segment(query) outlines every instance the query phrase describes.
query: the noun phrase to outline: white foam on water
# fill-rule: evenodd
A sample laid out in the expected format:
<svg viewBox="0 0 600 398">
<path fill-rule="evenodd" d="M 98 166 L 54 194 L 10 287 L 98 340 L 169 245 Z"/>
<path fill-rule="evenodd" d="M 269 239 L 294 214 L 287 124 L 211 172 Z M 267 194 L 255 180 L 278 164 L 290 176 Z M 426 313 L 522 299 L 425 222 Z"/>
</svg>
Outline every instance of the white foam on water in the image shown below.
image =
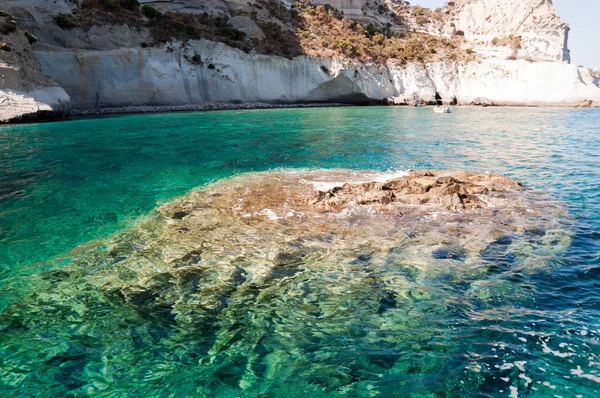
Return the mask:
<svg viewBox="0 0 600 398">
<path fill-rule="evenodd" d="M 593 381 L 597 383 L 600 383 L 600 377 L 597 376 L 592 374 L 588 374 L 584 373 L 584 372 L 578 364 L 577 369 L 572 369 L 571 372 L 572 375 L 575 375 L 581 378 L 584 378 Z"/>
<path fill-rule="evenodd" d="M 525 375 L 526 374 L 519 374 L 519 378 L 525 380 L 525 385 L 526 387 L 533 382 L 533 380 Z"/>
<path fill-rule="evenodd" d="M 466 368 L 477 373 L 480 373 L 482 369 L 482 367 L 480 364 L 476 363 L 470 363 Z"/>
<path fill-rule="evenodd" d="M 366 173 L 361 173 L 359 179 L 350 179 L 343 181 L 326 181 L 328 182 L 312 180 L 306 182 L 313 185 L 316 190 L 323 191 L 327 191 L 333 188 L 342 186 L 347 183 L 354 184 L 360 184 L 370 182 L 375 182 L 382 183 L 390 180 L 408 176 L 410 172 L 397 170 L 397 171 L 380 172 Z"/>
<path fill-rule="evenodd" d="M 561 358 L 565 358 L 577 354 L 570 352 L 562 352 L 549 348 L 546 342 L 542 340 L 542 348 L 544 353 L 550 353 L 556 356 Z"/>
<path fill-rule="evenodd" d="M 528 362 L 524 361 L 515 361 L 514 363 L 517 368 L 521 371 L 524 372 L 525 370 L 524 365 Z"/>
<path fill-rule="evenodd" d="M 551 385 L 550 383 L 546 381 L 546 382 L 543 383 L 543 385 L 550 388 L 554 390 L 555 388 L 556 390 L 556 386 L 555 385 Z"/>
</svg>

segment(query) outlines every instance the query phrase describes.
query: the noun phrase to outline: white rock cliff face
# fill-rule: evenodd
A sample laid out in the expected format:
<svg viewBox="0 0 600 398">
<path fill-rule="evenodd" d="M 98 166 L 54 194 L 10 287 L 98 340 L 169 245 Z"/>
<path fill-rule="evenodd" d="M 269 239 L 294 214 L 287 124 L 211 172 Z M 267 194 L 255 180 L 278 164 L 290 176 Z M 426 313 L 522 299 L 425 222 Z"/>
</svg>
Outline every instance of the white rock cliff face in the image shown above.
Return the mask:
<svg viewBox="0 0 600 398">
<path fill-rule="evenodd" d="M 279 57 L 247 54 L 222 44 L 201 40 L 167 46 L 146 49 L 132 48 L 103 51 L 38 51 L 37 55 L 43 69 L 57 80 L 70 94 L 74 107 L 83 108 L 141 105 L 171 105 L 204 104 L 221 101 L 290 103 L 303 102 L 338 102 L 359 103 L 388 99 L 397 103 L 410 104 L 417 98 L 430 103 L 435 101 L 436 91 L 446 103 L 456 99 L 459 104 L 534 105 L 551 105 L 574 106 L 600 103 L 600 93 L 589 70 L 561 63 L 495 60 L 490 59 L 463 65 L 441 62 L 424 65 L 416 64 L 403 67 L 391 65 L 379 66 L 354 63 L 343 60 L 297 57 L 291 60 Z M 195 54 L 201 54 L 202 65 L 187 61 Z"/>
<path fill-rule="evenodd" d="M 13 32 L 0 35 L 0 43 L 3 43 L 3 48 L 0 52 L 0 123 L 27 121 L 58 118 L 67 116 L 70 111 L 70 99 L 66 92 L 53 81 L 44 76 L 40 70 L 40 66 L 33 53 L 30 45 L 23 31 L 18 29 Z"/>
<path fill-rule="evenodd" d="M 359 18 L 364 15 L 363 8 L 368 6 L 369 0 L 312 0 L 312 4 L 322 4 L 320 5 L 328 4 L 332 7 L 344 13 L 348 18 L 359 17 Z"/>
<path fill-rule="evenodd" d="M 491 43 L 495 37 L 499 43 L 504 39 L 519 36 L 521 40 L 515 41 L 513 45 L 504 46 L 514 51 L 508 51 L 509 55 L 532 58 L 538 60 L 563 62 L 568 55 L 566 35 L 568 35 L 567 24 L 558 16 L 551 0 L 455 0 L 455 4 L 452 8 L 453 22 L 458 30 L 463 30 L 466 39 L 475 44 L 478 50 L 497 55 L 507 55 L 507 48 Z"/>
<path fill-rule="evenodd" d="M 139 43 L 148 40 L 149 31 L 131 29 L 125 26 L 95 26 L 88 32 L 77 30 L 62 31 L 52 23 L 52 11 L 67 12 L 73 4 L 64 0 L 16 0 L 3 5 L 19 17 L 19 21 L 45 38 L 35 46 L 35 53 L 44 74 L 57 81 L 68 93 L 74 108 L 94 109 L 108 107 L 159 105 L 203 105 L 215 102 L 261 102 L 284 103 L 324 102 L 366 103 L 376 101 L 411 104 L 422 101 L 434 104 L 437 94 L 446 102 L 474 104 L 560 106 L 600 106 L 600 91 L 590 70 L 563 63 L 565 25 L 556 14 L 550 0 L 457 0 L 451 14 L 457 29 L 464 29 L 465 36 L 475 48 L 493 56 L 468 63 L 443 62 L 403 66 L 393 65 L 366 65 L 342 59 L 299 57 L 293 59 L 245 53 L 222 44 L 203 40 L 184 43 L 175 42 L 156 47 L 142 48 Z M 226 0 L 144 1 L 166 10 L 176 9 L 188 12 L 203 12 L 209 6 L 217 12 L 247 5 L 245 1 Z M 489 42 L 495 37 L 501 38 L 522 35 L 518 56 L 539 61 L 507 60 L 504 50 L 494 50 Z M 348 11 L 363 8 L 364 0 L 339 0 L 340 6 Z M 199 55 L 202 62 L 189 62 L 194 55 Z"/>
<path fill-rule="evenodd" d="M 70 108 L 69 97 L 61 87 L 44 87 L 27 91 L 17 90 L 6 88 L 0 89 L 0 122 L 4 123 L 30 121 L 35 121 L 47 119 L 53 119 L 66 117 L 70 112 Z"/>
</svg>

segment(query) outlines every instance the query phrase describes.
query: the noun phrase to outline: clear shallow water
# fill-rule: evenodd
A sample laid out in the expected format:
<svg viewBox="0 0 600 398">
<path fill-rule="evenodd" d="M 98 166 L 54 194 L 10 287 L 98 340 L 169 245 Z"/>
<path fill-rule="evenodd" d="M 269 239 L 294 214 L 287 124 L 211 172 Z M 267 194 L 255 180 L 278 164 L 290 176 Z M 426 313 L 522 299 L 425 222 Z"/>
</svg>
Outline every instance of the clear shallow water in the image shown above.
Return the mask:
<svg viewBox="0 0 600 398">
<path fill-rule="evenodd" d="M 5 395 L 60 396 L 71 390 L 76 395 L 124 396 L 211 395 L 222 396 L 382 396 L 475 395 L 506 396 L 516 390 L 520 396 L 597 396 L 600 385 L 600 326 L 597 291 L 600 286 L 600 112 L 596 110 L 535 109 L 457 109 L 453 115 L 436 115 L 429 109 L 374 107 L 276 110 L 149 115 L 77 120 L 63 123 L 1 127 L 0 136 L 0 392 Z M 499 172 L 524 181 L 527 186 L 541 189 L 565 203 L 575 220 L 571 230 L 572 242 L 565 254 L 549 260 L 553 266 L 527 276 L 506 272 L 499 276 L 501 282 L 529 292 L 522 301 L 500 295 L 484 303 L 468 299 L 456 304 L 460 288 L 432 282 L 433 301 L 413 305 L 418 317 L 387 311 L 386 315 L 368 311 L 382 299 L 361 285 L 349 290 L 347 302 L 362 294 L 366 298 L 352 303 L 353 313 L 325 320 L 296 318 L 240 307 L 233 319 L 253 326 L 248 328 L 224 327 L 231 318 L 188 330 L 153 313 L 143 315 L 119 303 L 108 303 L 98 294 L 95 316 L 75 316 L 71 307 L 31 310 L 30 294 L 45 287 L 38 276 L 49 269 L 61 267 L 51 259 L 81 243 L 104 236 L 127 225 L 156 206 L 199 185 L 234 174 L 280 167 L 387 169 L 428 168 Z M 211 354 L 215 341 L 252 341 L 251 335 L 267 336 L 265 344 L 239 344 L 235 356 L 221 357 Z M 277 308 L 286 308 L 284 297 L 294 289 L 283 287 Z M 438 300 L 453 299 L 439 312 Z M 364 329 L 379 331 L 383 336 L 364 335 Z M 77 301 L 77 291 L 65 292 Z M 292 300 L 287 307 L 294 314 Z"/>
</svg>

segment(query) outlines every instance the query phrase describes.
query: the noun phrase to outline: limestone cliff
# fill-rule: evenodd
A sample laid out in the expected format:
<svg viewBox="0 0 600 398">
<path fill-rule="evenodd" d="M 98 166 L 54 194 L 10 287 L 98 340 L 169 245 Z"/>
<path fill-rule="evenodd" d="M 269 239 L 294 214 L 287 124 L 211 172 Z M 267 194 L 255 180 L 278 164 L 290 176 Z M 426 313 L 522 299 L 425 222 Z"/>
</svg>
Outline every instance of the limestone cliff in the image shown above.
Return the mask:
<svg viewBox="0 0 600 398">
<path fill-rule="evenodd" d="M 73 103 L 82 108 L 140 105 L 170 105 L 203 104 L 222 101 L 287 103 L 308 102 L 327 102 L 367 103 L 373 100 L 388 100 L 398 104 L 412 104 L 419 101 L 434 103 L 438 93 L 445 102 L 455 101 L 460 104 L 533 105 L 553 105 L 574 106 L 587 104 L 591 101 L 600 101 L 600 90 L 594 85 L 592 76 L 587 70 L 570 65 L 558 63 L 496 60 L 492 59 L 463 64 L 446 62 L 402 66 L 386 65 L 368 65 L 331 58 L 323 59 L 304 56 L 288 59 L 281 57 L 248 54 L 219 43 L 201 40 L 184 43 L 171 43 L 162 47 L 117 49 L 104 51 L 38 51 L 38 57 L 44 69 L 51 75 L 71 94 Z M 202 54 L 202 65 L 190 61 L 193 54 Z M 71 65 L 68 70 L 62 65 Z"/>
<path fill-rule="evenodd" d="M 36 37 L 18 28 L 16 23 L 10 15 L 0 15 L 0 123 L 48 119 L 67 116 L 70 109 L 70 100 L 66 92 L 53 81 L 43 75 L 38 62 L 32 50 L 30 43 L 35 41 Z"/>
<path fill-rule="evenodd" d="M 570 61 L 568 46 L 568 37 L 569 27 L 557 14 L 551 0 L 455 0 L 449 8 L 450 14 L 449 23 L 453 24 L 457 30 L 464 32 L 465 37 L 481 52 L 500 57 L 517 57 L 548 61 Z"/>
<path fill-rule="evenodd" d="M 594 83 L 596 85 L 600 88 L 600 68 L 597 68 L 591 71 L 591 72 Z"/>
<path fill-rule="evenodd" d="M 362 32 L 371 43 L 382 40 L 381 51 L 386 50 L 388 58 L 364 58 L 342 55 L 353 53 L 345 47 L 356 43 L 335 40 L 315 52 L 305 46 L 306 40 L 322 43 L 322 38 L 303 25 L 295 25 L 291 0 L 217 0 L 139 1 L 143 5 L 150 5 L 171 18 L 174 28 L 166 32 L 174 37 L 166 41 L 156 40 L 156 21 L 135 10 L 119 23 L 119 12 L 102 15 L 110 22 L 99 24 L 79 16 L 72 26 L 58 26 L 57 15 L 65 14 L 68 24 L 78 10 L 74 3 L 64 0 L 15 0 L 2 5 L 20 25 L 40 37 L 34 51 L 44 73 L 59 83 L 70 95 L 73 107 L 89 109 L 108 107 L 156 105 L 200 105 L 216 102 L 260 102 L 283 103 L 324 102 L 368 103 L 378 102 L 400 104 L 433 103 L 439 98 L 448 103 L 473 104 L 563 106 L 600 106 L 600 90 L 592 71 L 566 64 L 568 26 L 557 16 L 550 0 L 457 0 L 434 12 L 407 6 L 403 0 L 312 0 L 318 4 L 329 4 L 338 9 L 336 27 Z M 223 28 L 218 32 L 208 31 L 208 38 L 176 39 L 181 30 L 198 31 L 182 23 L 185 15 L 202 15 Z M 285 46 L 296 48 L 286 56 L 277 56 Z M 279 36 L 283 42 L 274 47 L 272 41 Z M 444 52 L 437 45 L 449 46 Z M 447 52 L 454 48 L 458 55 Z"/>
</svg>

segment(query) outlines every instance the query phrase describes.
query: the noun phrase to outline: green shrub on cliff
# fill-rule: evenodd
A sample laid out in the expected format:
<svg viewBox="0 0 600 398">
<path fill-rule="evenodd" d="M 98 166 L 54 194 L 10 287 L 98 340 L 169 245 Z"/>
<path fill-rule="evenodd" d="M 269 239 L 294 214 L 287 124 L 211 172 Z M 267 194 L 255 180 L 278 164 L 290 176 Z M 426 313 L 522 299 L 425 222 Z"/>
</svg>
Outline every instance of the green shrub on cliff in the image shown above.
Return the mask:
<svg viewBox="0 0 600 398">
<path fill-rule="evenodd" d="M 226 27 L 225 27 L 220 30 L 221 34 L 222 34 L 227 37 L 237 41 L 242 40 L 246 37 L 246 33 L 230 26 Z"/>
<path fill-rule="evenodd" d="M 54 21 L 58 27 L 59 26 L 62 29 L 70 29 L 75 27 L 75 25 L 68 14 L 59 14 L 54 16 Z"/>
<path fill-rule="evenodd" d="M 256 22 L 266 37 L 260 40 L 254 40 L 253 43 L 255 49 L 261 53 L 278 55 L 290 58 L 304 53 L 300 45 L 299 40 L 298 33 L 293 31 L 283 29 L 278 23 L 272 22 Z"/>
<path fill-rule="evenodd" d="M 391 60 L 401 63 L 416 61 L 431 61 L 444 57 L 456 59 L 462 52 L 453 40 L 425 34 L 413 33 L 405 33 L 401 35 L 392 34 L 390 30 L 384 28 L 378 29 L 371 24 L 364 26 L 354 21 L 348 20 L 338 12 L 321 6 L 315 7 L 305 2 L 301 7 L 300 17 L 301 21 L 298 30 L 298 35 L 302 49 L 309 55 L 320 56 L 327 56 L 336 55 L 367 62 L 374 62 L 381 63 Z M 429 10 L 421 8 L 413 12 L 417 15 L 427 14 Z"/>
<path fill-rule="evenodd" d="M 258 0 L 249 4 L 255 11 L 239 11 L 234 14 L 250 17 L 263 34 L 250 37 L 230 24 L 229 16 L 200 13 L 160 12 L 147 4 L 140 8 L 137 0 L 83 0 L 71 15 L 58 14 L 55 18 L 56 23 L 64 29 L 75 27 L 86 30 L 95 25 L 125 24 L 138 28 L 150 28 L 153 44 L 177 40 L 182 41 L 204 39 L 220 42 L 247 52 L 254 51 L 259 53 L 283 56 L 289 58 L 303 54 L 322 57 L 339 56 L 360 61 L 382 63 L 390 60 L 400 63 L 415 61 L 433 61 L 446 57 L 452 59 L 466 59 L 467 55 L 456 43 L 463 41 L 460 36 L 450 39 L 414 32 L 393 33 L 391 22 L 378 28 L 372 24 L 365 25 L 348 19 L 342 14 L 328 5 L 314 6 L 309 0 L 297 0 L 290 10 L 277 0 Z M 406 16 L 416 19 L 423 24 L 427 24 L 434 14 L 428 9 L 420 7 L 411 8 L 404 5 L 389 9 L 392 14 L 401 19 Z"/>
<path fill-rule="evenodd" d="M 143 5 L 141 9 L 142 13 L 149 19 L 157 18 L 161 16 L 163 14 L 157 10 L 153 7 L 149 5 Z"/>
<path fill-rule="evenodd" d="M 148 24 L 152 32 L 153 39 L 157 42 L 166 42 L 173 39 L 181 40 L 198 39 L 203 38 L 223 42 L 233 47 L 249 50 L 250 43 L 245 41 L 246 34 L 232 27 L 227 17 L 214 16 L 207 13 L 186 13 L 168 12 L 163 14 L 158 18 L 154 18 L 149 21 Z"/>
<path fill-rule="evenodd" d="M 417 5 L 415 5 L 412 9 L 411 14 L 417 16 L 427 15 L 431 13 L 431 10 L 427 8 Z"/>
<path fill-rule="evenodd" d="M 24 34 L 30 44 L 32 44 L 38 41 L 37 37 L 26 30 L 25 29 Z"/>
<path fill-rule="evenodd" d="M 15 31 L 17 27 L 16 23 L 14 20 L 10 19 L 7 18 L 7 19 L 4 24 L 0 30 L 1 33 L 7 35 L 5 34 L 9 34 Z"/>
<path fill-rule="evenodd" d="M 81 8 L 102 8 L 107 11 L 114 12 L 118 11 L 122 9 L 129 10 L 134 10 L 139 9 L 140 5 L 138 0 L 84 0 L 81 4 Z"/>
<path fill-rule="evenodd" d="M 54 17 L 55 23 L 63 29 L 77 28 L 88 29 L 95 25 L 125 24 L 139 27 L 143 26 L 142 15 L 138 0 L 84 0 L 79 3 L 78 7 L 74 9 L 72 14 L 59 14 Z"/>
</svg>

